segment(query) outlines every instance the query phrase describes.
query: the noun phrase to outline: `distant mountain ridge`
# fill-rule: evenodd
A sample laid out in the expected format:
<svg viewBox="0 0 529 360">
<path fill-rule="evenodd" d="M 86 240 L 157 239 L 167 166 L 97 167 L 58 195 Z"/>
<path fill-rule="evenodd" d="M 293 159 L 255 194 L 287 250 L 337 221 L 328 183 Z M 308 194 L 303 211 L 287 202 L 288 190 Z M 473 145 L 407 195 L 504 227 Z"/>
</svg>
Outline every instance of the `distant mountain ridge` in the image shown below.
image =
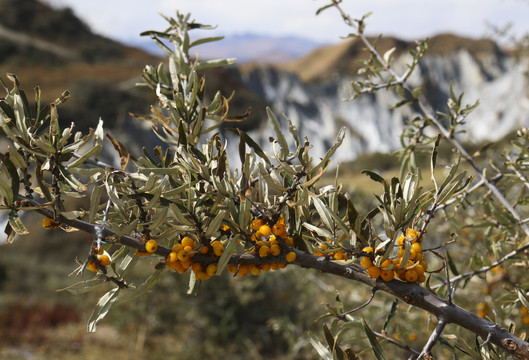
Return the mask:
<svg viewBox="0 0 529 360">
<path fill-rule="evenodd" d="M 252 63 L 271 64 L 278 64 L 292 61 L 306 55 L 324 44 L 307 39 L 293 36 L 276 37 L 251 33 L 242 34 L 227 35 L 223 40 L 202 45 L 196 47 L 200 57 L 204 59 L 223 58 L 236 58 L 238 64 Z M 128 40 L 128 44 L 138 47 L 155 55 L 164 56 L 164 54 L 157 45 L 148 39 L 135 38 Z"/>
</svg>

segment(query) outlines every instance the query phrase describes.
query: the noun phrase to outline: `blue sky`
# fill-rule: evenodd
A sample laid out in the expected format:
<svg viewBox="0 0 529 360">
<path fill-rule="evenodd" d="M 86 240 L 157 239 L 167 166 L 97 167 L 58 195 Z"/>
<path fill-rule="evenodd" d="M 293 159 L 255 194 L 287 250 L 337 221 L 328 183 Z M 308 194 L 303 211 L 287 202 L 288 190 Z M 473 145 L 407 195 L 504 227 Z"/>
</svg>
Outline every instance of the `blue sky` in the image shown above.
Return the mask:
<svg viewBox="0 0 529 360">
<path fill-rule="evenodd" d="M 183 12 L 191 12 L 194 19 L 199 22 L 218 26 L 217 33 L 224 35 L 251 33 L 279 36 L 290 35 L 307 38 L 321 42 L 335 42 L 348 33 L 348 29 L 342 22 L 334 8 L 315 18 L 315 10 L 328 2 L 324 0 L 161 0 L 43 0 L 55 6 L 70 6 L 95 32 L 123 41 L 130 41 L 138 38 L 140 32 L 147 29 L 162 29 L 167 24 L 157 13 L 173 15 L 177 9 Z M 422 38 L 442 32 L 451 32 L 473 37 L 480 37 L 490 33 L 487 23 L 503 26 L 510 22 L 514 24 L 513 31 L 518 34 L 529 33 L 529 0 L 344 0 L 343 6 L 352 16 L 358 17 L 372 10 L 373 14 L 368 21 L 368 33 L 375 34 L 395 35 L 408 40 Z"/>
</svg>

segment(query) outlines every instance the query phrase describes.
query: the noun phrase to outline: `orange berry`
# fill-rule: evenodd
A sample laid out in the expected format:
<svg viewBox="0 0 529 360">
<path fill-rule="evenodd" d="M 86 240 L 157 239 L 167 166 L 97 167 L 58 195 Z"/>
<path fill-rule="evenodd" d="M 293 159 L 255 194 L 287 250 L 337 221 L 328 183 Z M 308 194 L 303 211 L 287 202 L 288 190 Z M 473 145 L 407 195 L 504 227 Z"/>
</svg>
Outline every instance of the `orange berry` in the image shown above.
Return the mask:
<svg viewBox="0 0 529 360">
<path fill-rule="evenodd" d="M 204 246 L 201 247 L 199 253 L 202 254 L 207 254 L 209 250 L 209 247 L 204 245 Z"/>
<path fill-rule="evenodd" d="M 264 236 L 268 236 L 272 234 L 272 229 L 267 225 L 261 225 L 259 229 L 259 232 Z"/>
<path fill-rule="evenodd" d="M 404 245 L 405 238 L 402 234 L 398 239 L 397 237 L 397 244 L 400 245 Z"/>
<path fill-rule="evenodd" d="M 275 244 L 270 247 L 270 251 L 271 255 L 276 256 L 278 256 L 281 252 L 281 248 L 276 244 Z"/>
<path fill-rule="evenodd" d="M 179 260 L 182 261 L 190 261 L 191 256 L 190 256 L 189 252 L 188 254 L 185 250 L 180 250 L 178 254 L 177 255 Z"/>
<path fill-rule="evenodd" d="M 215 245 L 217 246 L 213 246 L 213 251 L 215 255 L 221 257 L 224 251 L 224 247 L 222 243 L 219 243 Z"/>
<path fill-rule="evenodd" d="M 414 282 L 418 280 L 418 274 L 416 270 L 414 269 L 408 269 L 410 270 L 406 270 L 405 277 L 406 281 L 409 282 Z"/>
<path fill-rule="evenodd" d="M 209 264 L 208 265 L 206 268 L 206 273 L 210 276 L 212 276 L 216 274 L 217 270 L 217 264 L 213 263 Z"/>
<path fill-rule="evenodd" d="M 229 272 L 235 274 L 237 270 L 237 266 L 228 264 L 226 267 L 228 271 Z"/>
<path fill-rule="evenodd" d="M 90 271 L 94 272 L 97 272 L 99 270 L 97 266 L 94 262 L 89 262 L 87 263 L 87 267 Z"/>
<path fill-rule="evenodd" d="M 411 251 L 413 251 L 417 253 L 421 253 L 423 250 L 422 246 L 420 245 L 421 244 L 416 242 L 411 245 Z"/>
<path fill-rule="evenodd" d="M 365 256 L 361 258 L 361 262 L 360 263 L 363 268 L 367 269 L 373 265 L 373 263 L 371 259 Z"/>
<path fill-rule="evenodd" d="M 280 267 L 278 263 L 271 263 L 271 269 L 274 270 L 278 270 Z"/>
<path fill-rule="evenodd" d="M 149 252 L 145 251 L 141 251 L 137 249 L 135 251 L 135 255 L 138 256 L 149 256 L 152 254 Z"/>
<path fill-rule="evenodd" d="M 104 253 L 104 249 L 100 247 L 98 250 L 97 246 L 94 246 L 92 250 L 92 253 L 95 255 L 102 255 Z"/>
<path fill-rule="evenodd" d="M 528 325 L 529 325 L 529 315 L 526 315 L 522 317 L 522 320 L 523 324 Z"/>
<path fill-rule="evenodd" d="M 187 245 L 189 246 L 184 246 L 183 250 L 186 252 L 190 252 L 194 250 L 193 249 L 194 247 Z"/>
<path fill-rule="evenodd" d="M 156 241 L 151 239 L 152 240 L 148 240 L 145 244 L 145 248 L 149 253 L 153 253 L 157 250 L 158 246 L 157 242 Z"/>
<path fill-rule="evenodd" d="M 168 255 L 167 260 L 167 261 L 173 263 L 177 261 L 178 261 L 178 254 L 176 252 L 172 252 Z"/>
<path fill-rule="evenodd" d="M 179 251 L 183 249 L 183 245 L 179 243 L 173 246 L 171 250 L 172 250 L 172 252 L 178 253 Z"/>
<path fill-rule="evenodd" d="M 250 271 L 250 266 L 248 265 L 241 265 L 237 273 L 239 276 L 243 276 L 243 277 L 247 275 Z"/>
<path fill-rule="evenodd" d="M 286 243 L 290 246 L 294 246 L 294 241 L 293 237 L 286 237 Z"/>
<path fill-rule="evenodd" d="M 382 270 L 380 273 L 380 277 L 385 281 L 390 281 L 394 278 L 394 274 L 395 274 L 393 270 Z"/>
<path fill-rule="evenodd" d="M 284 223 L 281 223 L 277 222 L 279 223 L 274 224 L 272 228 L 273 235 L 280 236 L 286 231 L 286 227 Z"/>
<path fill-rule="evenodd" d="M 101 265 L 106 267 L 107 266 L 111 263 L 111 259 L 110 259 L 109 255 L 105 254 L 98 256 L 98 259 Z"/>
<path fill-rule="evenodd" d="M 287 265 L 286 263 L 278 263 L 278 268 L 281 269 L 285 268 Z"/>
<path fill-rule="evenodd" d="M 251 274 L 256 276 L 260 274 L 261 270 L 257 265 L 252 265 L 251 264 L 250 269 Z"/>
<path fill-rule="evenodd" d="M 261 264 L 261 270 L 265 272 L 271 271 L 270 270 L 272 266 L 272 264 L 270 263 L 264 263 L 266 264 Z"/>
<path fill-rule="evenodd" d="M 366 247 L 362 249 L 362 252 L 364 252 L 368 254 L 371 253 L 373 253 L 373 248 L 371 247 Z"/>
<path fill-rule="evenodd" d="M 333 256 L 335 260 L 343 260 L 345 259 L 345 255 L 343 251 L 338 251 L 334 253 Z"/>
<path fill-rule="evenodd" d="M 408 337 L 409 341 L 415 341 L 417 339 L 417 335 L 414 333 L 410 333 Z"/>
<path fill-rule="evenodd" d="M 294 252 L 290 252 L 286 254 L 286 258 L 287 262 L 292 262 L 296 260 L 296 253 Z"/>
<path fill-rule="evenodd" d="M 426 276 L 423 274 L 422 274 L 418 276 L 418 280 L 416 280 L 420 283 L 422 283 L 426 281 Z"/>
<path fill-rule="evenodd" d="M 195 274 L 195 278 L 199 281 L 203 281 L 209 279 L 210 277 L 211 276 L 204 272 L 199 272 Z"/>
<path fill-rule="evenodd" d="M 187 236 L 182 239 L 181 243 L 184 248 L 188 246 L 189 246 L 193 249 L 195 247 L 195 243 L 193 239 Z"/>
<path fill-rule="evenodd" d="M 46 217 L 45 217 L 42 222 L 42 224 L 43 228 L 48 229 L 56 229 L 60 227 L 61 226 L 60 222 L 57 221 L 53 219 Z"/>
<path fill-rule="evenodd" d="M 367 274 L 371 277 L 375 279 L 376 279 L 380 276 L 381 272 L 380 268 L 379 268 L 375 266 L 369 266 L 371 267 L 367 268 Z"/>
<path fill-rule="evenodd" d="M 265 222 L 261 219 L 255 219 L 251 222 L 250 227 L 251 229 L 255 231 L 259 230 L 259 229 L 264 223 Z"/>
<path fill-rule="evenodd" d="M 419 264 L 421 263 L 417 264 L 414 268 L 416 272 L 417 272 L 419 277 L 424 274 L 424 268 Z"/>
<path fill-rule="evenodd" d="M 192 271 L 196 274 L 198 274 L 198 273 L 203 271 L 202 268 L 202 264 L 200 263 L 193 263 L 191 267 Z"/>
<path fill-rule="evenodd" d="M 266 246 L 268 245 L 264 245 L 259 248 L 259 256 L 262 257 L 267 257 L 270 253 L 270 247 Z"/>
<path fill-rule="evenodd" d="M 527 308 L 523 307 L 522 306 L 521 313 L 523 315 L 528 315 L 528 313 L 529 313 Z"/>
<path fill-rule="evenodd" d="M 381 263 L 380 266 L 380 267 L 384 269 L 385 268 L 389 267 L 392 263 L 392 261 L 388 259 L 387 259 Z"/>
</svg>

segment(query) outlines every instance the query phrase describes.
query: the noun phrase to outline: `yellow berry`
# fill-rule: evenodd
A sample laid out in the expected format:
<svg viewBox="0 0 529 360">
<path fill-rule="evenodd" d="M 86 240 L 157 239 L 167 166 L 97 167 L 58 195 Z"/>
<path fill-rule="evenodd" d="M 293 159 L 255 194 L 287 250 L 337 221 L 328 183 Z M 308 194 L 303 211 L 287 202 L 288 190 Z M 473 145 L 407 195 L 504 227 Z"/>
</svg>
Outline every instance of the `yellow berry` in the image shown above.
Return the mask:
<svg viewBox="0 0 529 360">
<path fill-rule="evenodd" d="M 418 264 L 414 267 L 414 268 L 416 272 L 417 272 L 419 277 L 424 274 L 424 269 L 420 263 Z"/>
<path fill-rule="evenodd" d="M 371 267 L 367 268 L 367 274 L 371 277 L 375 279 L 376 279 L 380 276 L 381 272 L 380 268 L 379 268 L 375 266 L 369 266 Z"/>
<path fill-rule="evenodd" d="M 178 261 L 178 254 L 176 252 L 172 252 L 168 255 L 167 260 L 167 261 L 173 263 L 177 261 Z"/>
<path fill-rule="evenodd" d="M 259 256 L 262 257 L 267 257 L 270 253 L 270 247 L 266 246 L 268 245 L 264 245 L 259 248 Z"/>
<path fill-rule="evenodd" d="M 281 252 L 281 248 L 276 244 L 275 244 L 270 247 L 270 253 L 274 256 L 278 256 Z"/>
<path fill-rule="evenodd" d="M 380 277 L 385 281 L 391 281 L 394 277 L 394 271 L 392 270 L 382 270 L 380 273 Z"/>
<path fill-rule="evenodd" d="M 401 235 L 398 239 L 397 237 L 397 244 L 400 245 L 404 245 L 405 237 Z"/>
<path fill-rule="evenodd" d="M 156 241 L 151 239 L 152 240 L 148 240 L 145 244 L 145 248 L 149 253 L 153 253 L 157 250 L 158 246 L 157 242 Z"/>
<path fill-rule="evenodd" d="M 217 270 L 217 264 L 213 263 L 209 264 L 208 265 L 206 268 L 206 273 L 210 276 L 212 276 L 216 274 Z"/>
<path fill-rule="evenodd" d="M 272 231 L 272 229 L 267 225 L 262 225 L 261 227 L 260 225 L 259 231 L 263 236 L 267 236 L 271 235 Z"/>
<path fill-rule="evenodd" d="M 409 282 L 414 282 L 418 280 L 418 274 L 416 270 L 414 269 L 408 269 L 410 270 L 406 270 L 405 277 L 406 281 Z"/>
<path fill-rule="evenodd" d="M 292 262 L 296 260 L 296 253 L 294 252 L 290 252 L 286 254 L 286 259 L 288 262 Z"/>
</svg>

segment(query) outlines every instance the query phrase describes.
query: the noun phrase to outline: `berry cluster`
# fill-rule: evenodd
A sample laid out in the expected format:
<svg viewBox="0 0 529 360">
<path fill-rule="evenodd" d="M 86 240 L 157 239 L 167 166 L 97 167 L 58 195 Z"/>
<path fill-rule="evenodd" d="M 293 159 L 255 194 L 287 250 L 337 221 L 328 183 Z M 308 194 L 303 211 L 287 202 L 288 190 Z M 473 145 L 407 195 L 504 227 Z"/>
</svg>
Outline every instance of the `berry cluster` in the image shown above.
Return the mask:
<svg viewBox="0 0 529 360">
<path fill-rule="evenodd" d="M 98 248 L 94 246 L 92 249 L 92 253 L 95 257 L 96 255 L 97 261 L 98 261 L 100 266 L 104 267 L 109 266 L 112 260 L 108 252 L 107 251 L 102 249 L 103 248 Z M 87 264 L 87 268 L 91 271 L 96 272 L 99 270 L 99 266 L 93 261 L 88 261 Z"/>
<path fill-rule="evenodd" d="M 419 238 L 416 230 L 412 229 L 408 229 L 405 234 L 400 236 L 397 240 L 397 244 L 399 248 L 396 258 L 390 259 L 386 259 L 378 266 L 374 264 L 375 257 L 372 247 L 367 247 L 362 250 L 365 255 L 361 259 L 360 263 L 362 267 L 366 269 L 368 275 L 376 280 L 379 277 L 386 281 L 391 281 L 396 275 L 401 281 L 412 282 L 417 282 L 423 283 L 426 279 L 425 272 L 427 269 L 427 265 L 423 256 L 421 243 L 424 237 Z M 411 247 L 407 263 L 403 264 L 406 242 L 409 242 Z M 381 257 L 381 254 L 376 255 Z"/>
<path fill-rule="evenodd" d="M 334 259 L 335 260 L 348 260 L 349 258 L 348 254 L 343 251 L 341 248 L 333 249 L 333 246 L 329 243 L 333 243 L 331 239 L 326 239 L 326 240 L 328 244 L 319 244 L 317 250 L 314 251 L 313 254 L 319 256 L 328 256 Z M 342 244 L 340 243 L 340 247 L 342 247 Z"/>
</svg>

